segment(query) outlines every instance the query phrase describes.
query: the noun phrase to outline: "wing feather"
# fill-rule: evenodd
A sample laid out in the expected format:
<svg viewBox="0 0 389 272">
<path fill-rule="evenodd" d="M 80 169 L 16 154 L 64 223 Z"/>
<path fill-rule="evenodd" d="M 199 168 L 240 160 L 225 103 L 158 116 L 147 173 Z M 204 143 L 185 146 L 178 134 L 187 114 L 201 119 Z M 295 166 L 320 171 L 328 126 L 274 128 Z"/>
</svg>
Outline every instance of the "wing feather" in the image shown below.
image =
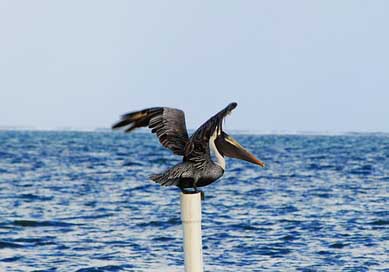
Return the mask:
<svg viewBox="0 0 389 272">
<path fill-rule="evenodd" d="M 130 132 L 137 128 L 144 127 L 149 127 L 152 133 L 156 134 L 161 144 L 172 151 L 175 155 L 184 155 L 185 146 L 189 140 L 185 122 L 185 115 L 183 111 L 178 109 L 163 107 L 156 107 L 128 113 L 121 116 L 121 120 L 112 126 L 112 129 L 124 128 L 126 132 Z"/>
<path fill-rule="evenodd" d="M 185 147 L 184 154 L 184 160 L 193 162 L 195 165 L 195 167 L 200 169 L 204 168 L 207 162 L 211 160 L 209 145 L 209 141 L 211 137 L 217 129 L 221 131 L 222 129 L 222 124 L 223 120 L 232 110 L 236 108 L 237 103 L 230 103 L 229 105 L 209 119 L 195 131 L 189 140 Z"/>
</svg>

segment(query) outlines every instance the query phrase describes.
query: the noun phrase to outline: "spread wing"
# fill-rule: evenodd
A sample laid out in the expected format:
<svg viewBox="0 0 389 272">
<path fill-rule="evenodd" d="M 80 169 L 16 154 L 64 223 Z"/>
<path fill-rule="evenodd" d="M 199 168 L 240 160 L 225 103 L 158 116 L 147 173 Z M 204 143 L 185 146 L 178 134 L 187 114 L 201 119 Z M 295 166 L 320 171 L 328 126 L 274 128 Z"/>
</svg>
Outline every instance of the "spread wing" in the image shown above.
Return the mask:
<svg viewBox="0 0 389 272">
<path fill-rule="evenodd" d="M 171 150 L 175 155 L 184 155 L 184 150 L 185 146 L 189 140 L 185 122 L 185 116 L 183 111 L 178 109 L 163 107 L 156 107 L 128 113 L 121 116 L 121 120 L 112 126 L 112 129 L 124 128 L 126 132 L 130 132 L 136 128 L 145 127 L 152 129 L 152 133 L 155 133 L 159 139 L 160 143 L 165 147 Z"/>
<path fill-rule="evenodd" d="M 221 133 L 223 120 L 232 110 L 236 108 L 237 103 L 230 103 L 229 105 L 212 117 L 207 121 L 199 128 L 194 132 L 185 148 L 184 160 L 193 162 L 197 168 L 203 168 L 207 162 L 211 160 L 209 145 L 209 139 L 213 136 L 215 132 Z"/>
</svg>

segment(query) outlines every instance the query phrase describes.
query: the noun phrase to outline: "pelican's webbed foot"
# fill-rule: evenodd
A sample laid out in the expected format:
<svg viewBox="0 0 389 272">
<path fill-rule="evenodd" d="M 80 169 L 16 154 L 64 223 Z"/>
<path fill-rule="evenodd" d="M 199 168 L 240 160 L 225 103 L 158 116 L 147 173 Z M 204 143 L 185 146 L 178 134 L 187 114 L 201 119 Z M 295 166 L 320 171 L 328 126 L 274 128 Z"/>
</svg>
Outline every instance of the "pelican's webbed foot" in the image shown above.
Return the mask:
<svg viewBox="0 0 389 272">
<path fill-rule="evenodd" d="M 189 190 L 187 190 L 184 188 L 183 187 L 179 187 L 180 189 L 183 194 L 187 194 L 200 193 L 201 195 L 201 200 L 205 200 L 205 195 L 203 191 L 200 190 L 199 191 L 195 185 L 193 188 L 194 189 L 193 191 Z"/>
<path fill-rule="evenodd" d="M 203 191 L 196 189 L 198 188 L 194 185 L 193 187 L 195 192 L 198 193 L 202 194 L 201 195 L 201 199 L 202 201 L 205 200 L 205 195 Z"/>
<path fill-rule="evenodd" d="M 191 193 L 192 192 L 184 189 L 186 188 L 180 187 L 179 187 L 182 193 L 185 194 Z"/>
</svg>

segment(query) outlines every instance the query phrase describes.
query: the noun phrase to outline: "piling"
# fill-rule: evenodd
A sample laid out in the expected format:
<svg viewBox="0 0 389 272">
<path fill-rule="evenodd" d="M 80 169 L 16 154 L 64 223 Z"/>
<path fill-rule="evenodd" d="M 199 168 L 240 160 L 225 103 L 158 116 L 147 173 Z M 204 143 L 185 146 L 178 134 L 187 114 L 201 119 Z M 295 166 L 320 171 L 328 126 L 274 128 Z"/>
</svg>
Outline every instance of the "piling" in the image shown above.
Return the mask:
<svg viewBox="0 0 389 272">
<path fill-rule="evenodd" d="M 180 201 L 181 203 L 181 217 L 183 228 L 184 254 L 185 272 L 203 272 L 202 244 L 201 223 L 201 193 L 181 193 Z"/>
</svg>

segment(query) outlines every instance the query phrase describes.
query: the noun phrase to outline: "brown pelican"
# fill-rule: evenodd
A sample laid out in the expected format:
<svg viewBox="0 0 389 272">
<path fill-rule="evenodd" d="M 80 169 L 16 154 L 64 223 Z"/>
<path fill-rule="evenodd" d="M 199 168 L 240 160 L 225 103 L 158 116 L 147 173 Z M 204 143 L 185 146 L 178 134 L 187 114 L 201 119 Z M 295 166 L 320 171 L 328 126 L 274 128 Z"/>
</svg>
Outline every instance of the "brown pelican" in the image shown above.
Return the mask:
<svg viewBox="0 0 389 272">
<path fill-rule="evenodd" d="M 223 119 L 236 108 L 237 103 L 230 103 L 227 107 L 222 110 L 212 117 L 197 129 L 189 139 L 186 127 L 184 112 L 178 109 L 163 107 L 155 107 L 128 113 L 121 116 L 121 120 L 112 126 L 113 129 L 124 128 L 126 132 L 130 132 L 137 128 L 144 127 L 149 127 L 157 136 L 161 144 L 172 151 L 176 155 L 183 157 L 183 161 L 162 173 L 153 175 L 150 178 L 154 181 L 164 186 L 178 186 L 183 193 L 188 193 L 187 188 L 193 188 L 195 192 L 199 192 L 197 188 L 208 185 L 220 178 L 223 174 L 225 169 L 225 163 L 224 156 L 241 159 L 258 165 L 264 168 L 264 163 L 242 147 L 236 140 L 222 130 Z"/>
</svg>

